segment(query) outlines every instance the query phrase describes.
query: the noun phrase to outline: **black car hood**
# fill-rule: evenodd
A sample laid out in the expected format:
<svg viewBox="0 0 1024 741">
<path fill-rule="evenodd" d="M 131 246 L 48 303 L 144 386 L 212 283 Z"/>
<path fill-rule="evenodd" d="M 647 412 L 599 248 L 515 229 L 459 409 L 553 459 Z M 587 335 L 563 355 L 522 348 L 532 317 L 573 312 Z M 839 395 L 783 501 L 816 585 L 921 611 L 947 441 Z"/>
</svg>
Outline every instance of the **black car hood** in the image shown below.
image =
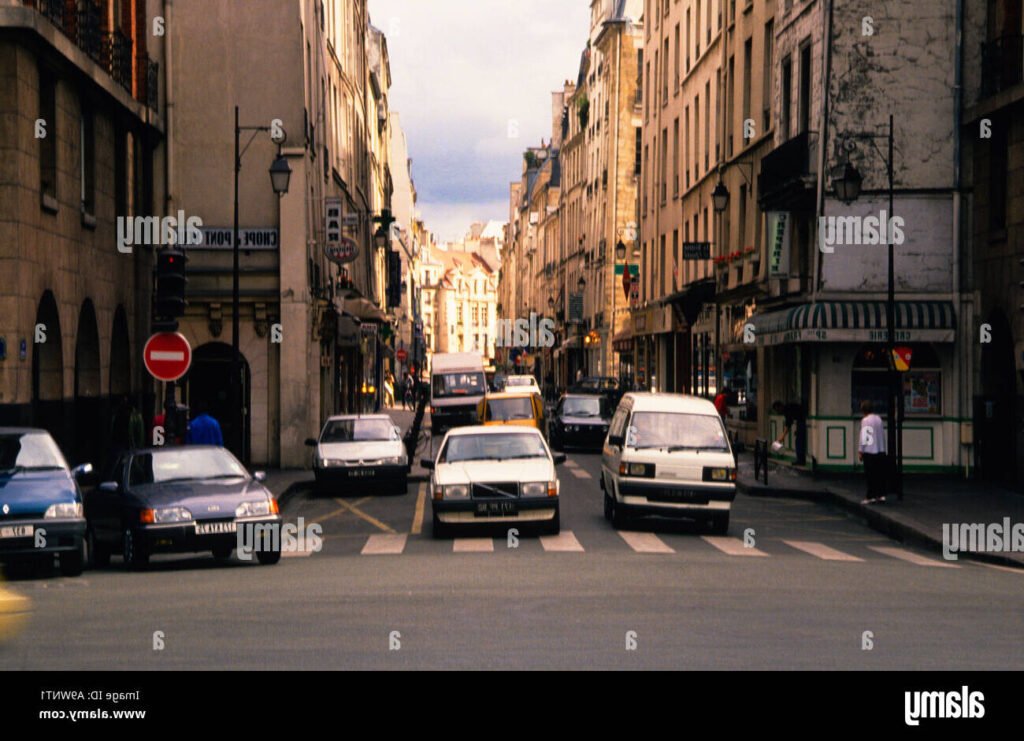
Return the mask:
<svg viewBox="0 0 1024 741">
<path fill-rule="evenodd" d="M 260 483 L 253 480 L 235 479 L 209 481 L 188 481 L 139 485 L 131 487 L 131 493 L 144 507 L 153 508 L 180 506 L 187 508 L 196 520 L 234 517 L 236 507 L 243 501 L 255 501 L 265 499 L 271 495 Z"/>
<path fill-rule="evenodd" d="M 51 504 L 81 502 L 81 497 L 74 481 L 66 471 L 47 471 L 26 471 L 13 474 L 0 474 L 0 519 L 24 516 L 42 515 Z M 6 505 L 8 511 L 5 515 L 3 510 Z"/>
<path fill-rule="evenodd" d="M 609 420 L 598 417 L 593 417 L 569 415 L 563 415 L 558 418 L 564 424 L 589 425 L 597 426 L 609 424 Z"/>
</svg>

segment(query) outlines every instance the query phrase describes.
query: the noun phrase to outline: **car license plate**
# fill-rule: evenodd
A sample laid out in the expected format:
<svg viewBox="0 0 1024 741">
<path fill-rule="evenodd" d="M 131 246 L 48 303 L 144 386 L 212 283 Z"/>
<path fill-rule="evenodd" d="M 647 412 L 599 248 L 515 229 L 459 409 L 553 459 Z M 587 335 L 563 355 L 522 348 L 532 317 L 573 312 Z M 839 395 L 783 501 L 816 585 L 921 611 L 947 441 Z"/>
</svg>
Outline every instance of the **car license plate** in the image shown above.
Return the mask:
<svg viewBox="0 0 1024 741">
<path fill-rule="evenodd" d="M 358 469 L 350 472 L 350 476 L 364 478 L 376 476 L 375 475 L 376 472 L 372 469 Z"/>
<path fill-rule="evenodd" d="M 18 525 L 16 526 L 10 526 L 0 527 L 0 538 L 13 538 L 32 537 L 34 533 L 34 526 L 30 525 Z"/>
<path fill-rule="evenodd" d="M 235 521 L 227 522 L 196 523 L 196 535 L 204 535 L 234 533 L 238 530 Z"/>
<path fill-rule="evenodd" d="M 665 489 L 647 497 L 650 500 L 681 503 L 707 504 L 708 500 L 707 495 L 699 491 L 687 489 Z"/>
<path fill-rule="evenodd" d="M 475 517 L 490 517 L 513 516 L 518 515 L 518 506 L 516 502 L 482 502 L 476 504 Z"/>
</svg>

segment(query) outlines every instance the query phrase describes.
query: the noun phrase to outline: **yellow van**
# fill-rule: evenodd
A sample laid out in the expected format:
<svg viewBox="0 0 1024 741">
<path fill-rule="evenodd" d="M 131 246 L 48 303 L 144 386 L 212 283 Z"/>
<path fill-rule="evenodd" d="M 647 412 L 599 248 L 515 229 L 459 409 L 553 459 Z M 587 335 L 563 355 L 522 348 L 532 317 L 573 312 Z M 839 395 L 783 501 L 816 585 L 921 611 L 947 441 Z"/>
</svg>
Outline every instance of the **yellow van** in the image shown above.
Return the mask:
<svg viewBox="0 0 1024 741">
<path fill-rule="evenodd" d="M 544 404 L 540 395 L 535 393 L 510 391 L 498 393 L 488 393 L 478 406 L 478 415 L 482 425 L 512 425 L 534 427 L 546 438 L 547 427 L 544 415 Z"/>
</svg>

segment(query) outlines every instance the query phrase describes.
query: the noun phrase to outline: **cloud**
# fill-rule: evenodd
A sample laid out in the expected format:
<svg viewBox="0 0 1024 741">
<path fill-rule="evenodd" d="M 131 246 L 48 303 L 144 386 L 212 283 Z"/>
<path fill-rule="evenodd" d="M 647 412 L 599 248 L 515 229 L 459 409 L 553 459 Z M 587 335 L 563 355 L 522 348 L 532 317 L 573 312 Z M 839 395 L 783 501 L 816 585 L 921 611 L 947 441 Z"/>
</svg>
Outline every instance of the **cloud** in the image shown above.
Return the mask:
<svg viewBox="0 0 1024 741">
<path fill-rule="evenodd" d="M 551 92 L 561 89 L 564 80 L 575 79 L 589 28 L 589 2 L 580 0 L 368 0 L 372 23 L 387 34 L 392 77 L 391 107 L 400 112 L 409 143 L 420 208 L 429 229 L 456 237 L 463 235 L 472 221 L 507 217 L 508 183 L 521 177 L 522 150 L 551 138 Z M 467 221 L 456 229 L 452 220 L 464 213 Z M 473 214 L 471 208 L 488 208 L 488 213 Z M 447 223 L 443 230 L 435 219 Z"/>
<path fill-rule="evenodd" d="M 431 230 L 439 242 L 460 240 L 464 237 L 473 222 L 486 222 L 490 220 L 507 222 L 509 205 L 507 199 L 493 200 L 474 200 L 467 197 L 461 200 L 448 200 L 433 202 L 421 200 L 417 205 L 423 214 L 427 228 Z"/>
</svg>

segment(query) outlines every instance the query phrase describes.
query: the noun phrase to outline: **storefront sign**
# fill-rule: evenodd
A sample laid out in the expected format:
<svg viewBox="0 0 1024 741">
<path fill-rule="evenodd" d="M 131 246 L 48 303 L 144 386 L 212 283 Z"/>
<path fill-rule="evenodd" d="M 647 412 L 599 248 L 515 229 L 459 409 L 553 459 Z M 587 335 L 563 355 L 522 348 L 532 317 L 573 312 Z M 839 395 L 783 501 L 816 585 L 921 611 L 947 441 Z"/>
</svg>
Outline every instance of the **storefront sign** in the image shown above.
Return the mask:
<svg viewBox="0 0 1024 741">
<path fill-rule="evenodd" d="M 710 242 L 683 242 L 683 260 L 703 260 L 710 259 Z"/>
<path fill-rule="evenodd" d="M 786 212 L 768 212 L 767 217 L 769 241 L 769 277 L 788 277 L 790 270 L 790 214 Z"/>
<path fill-rule="evenodd" d="M 336 264 L 341 265 L 353 262 L 357 257 L 359 252 L 357 243 L 352 239 L 348 237 L 341 237 L 337 244 L 333 245 L 329 244 L 325 244 L 324 251 L 325 257 L 330 261 Z"/>
<path fill-rule="evenodd" d="M 277 228 L 261 228 L 239 229 L 239 249 L 244 250 L 274 250 L 279 248 L 278 232 Z M 200 230 L 202 234 L 202 239 L 200 243 L 195 245 L 189 245 L 187 249 L 233 249 L 233 229 L 229 227 L 202 227 Z"/>
<path fill-rule="evenodd" d="M 762 346 L 771 346 L 783 344 L 815 342 L 854 342 L 858 343 L 875 342 L 888 342 L 887 330 L 854 329 L 793 329 L 782 332 L 766 333 L 756 333 L 756 344 Z M 895 332 L 895 341 L 911 343 L 947 343 L 955 341 L 955 329 L 916 329 L 914 330 L 899 330 Z"/>
</svg>

